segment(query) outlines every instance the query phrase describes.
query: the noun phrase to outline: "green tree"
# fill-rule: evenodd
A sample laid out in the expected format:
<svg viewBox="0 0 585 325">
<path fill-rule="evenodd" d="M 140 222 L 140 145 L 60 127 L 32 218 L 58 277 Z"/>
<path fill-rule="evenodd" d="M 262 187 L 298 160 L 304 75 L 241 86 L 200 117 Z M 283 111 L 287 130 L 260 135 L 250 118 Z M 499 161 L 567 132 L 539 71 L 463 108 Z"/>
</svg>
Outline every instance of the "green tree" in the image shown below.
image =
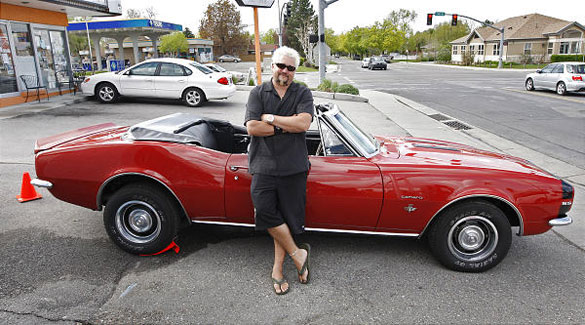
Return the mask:
<svg viewBox="0 0 585 325">
<path fill-rule="evenodd" d="M 182 52 L 186 52 L 188 48 L 188 43 L 185 36 L 182 32 L 178 32 L 178 31 L 171 34 L 163 35 L 160 43 L 159 50 L 164 53 L 171 53 L 177 57 Z"/>
<path fill-rule="evenodd" d="M 68 33 L 69 44 L 70 52 L 71 52 L 73 56 L 79 56 L 79 52 L 88 50 L 88 45 L 87 36 L 79 34 L 72 33 Z"/>
<path fill-rule="evenodd" d="M 240 13 L 235 5 L 230 0 L 218 0 L 214 3 L 208 5 L 205 15 L 200 24 L 199 33 L 200 37 L 213 40 L 215 46 L 219 47 L 221 53 L 216 53 L 219 55 L 226 53 L 233 54 L 238 54 L 247 51 L 247 41 L 242 31 L 241 18 Z"/>
<path fill-rule="evenodd" d="M 317 18 L 310 0 L 293 0 L 289 3 L 291 10 L 291 14 L 286 27 L 286 34 L 288 41 L 288 45 L 300 52 L 302 56 L 306 57 L 311 55 L 310 50 L 312 47 L 308 42 L 308 38 L 310 34 L 317 34 Z"/>
<path fill-rule="evenodd" d="M 390 21 L 397 29 L 403 32 L 408 36 L 412 35 L 413 31 L 412 27 L 409 25 L 417 18 L 417 14 L 414 10 L 410 11 L 405 9 L 399 9 L 399 11 L 392 11 L 386 19 Z"/>
<path fill-rule="evenodd" d="M 184 34 L 186 38 L 195 38 L 195 36 L 191 30 L 187 27 L 186 27 L 183 32 L 183 34 Z"/>
<path fill-rule="evenodd" d="M 271 28 L 260 36 L 260 41 L 266 44 L 278 44 L 278 35 L 276 31 L 276 30 Z"/>
</svg>

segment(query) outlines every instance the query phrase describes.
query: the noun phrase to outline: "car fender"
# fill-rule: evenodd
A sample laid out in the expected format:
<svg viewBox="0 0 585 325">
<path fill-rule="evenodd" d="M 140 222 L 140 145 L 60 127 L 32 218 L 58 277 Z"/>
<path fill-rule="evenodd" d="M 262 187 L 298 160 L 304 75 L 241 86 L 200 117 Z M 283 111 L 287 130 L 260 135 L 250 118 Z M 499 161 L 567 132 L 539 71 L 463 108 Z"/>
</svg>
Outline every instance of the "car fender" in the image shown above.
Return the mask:
<svg viewBox="0 0 585 325">
<path fill-rule="evenodd" d="M 481 199 L 496 200 L 501 202 L 513 210 L 518 221 L 519 225 L 519 230 L 517 235 L 522 236 L 524 232 L 524 219 L 522 214 L 519 208 L 515 204 L 503 197 L 498 195 L 483 193 L 478 193 L 474 194 L 468 194 L 456 197 L 450 200 L 433 214 L 433 215 L 429 220 L 421 233 L 420 232 L 419 238 L 425 235 L 427 231 L 433 223 L 437 216 L 439 215 L 448 208 L 456 204 L 467 200 L 474 199 Z"/>
<path fill-rule="evenodd" d="M 109 194 L 109 186 L 112 186 L 116 181 L 120 181 L 126 177 L 127 181 L 122 181 L 122 185 L 116 185 L 115 188 L 120 187 L 132 182 L 143 181 L 152 182 L 164 188 L 175 200 L 179 205 L 187 221 L 190 222 L 185 208 L 174 191 L 171 188 L 168 184 L 171 182 L 162 175 L 151 171 L 135 171 L 130 170 L 126 171 L 117 171 L 119 172 L 107 178 L 101 185 L 98 190 L 96 197 L 96 202 L 97 210 L 101 211 L 104 204 L 105 195 Z"/>
</svg>

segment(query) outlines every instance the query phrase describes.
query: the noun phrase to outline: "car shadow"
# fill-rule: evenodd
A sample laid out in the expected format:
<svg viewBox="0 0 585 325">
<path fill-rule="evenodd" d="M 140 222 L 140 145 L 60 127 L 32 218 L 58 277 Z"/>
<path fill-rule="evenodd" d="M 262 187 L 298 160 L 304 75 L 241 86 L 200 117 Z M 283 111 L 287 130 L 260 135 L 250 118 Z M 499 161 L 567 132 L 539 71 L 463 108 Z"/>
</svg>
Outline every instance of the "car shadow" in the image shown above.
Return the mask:
<svg viewBox="0 0 585 325">
<path fill-rule="evenodd" d="M 225 100 L 215 100 L 207 101 L 198 107 L 190 107 L 184 104 L 182 100 L 176 99 L 147 98 L 127 97 L 119 97 L 119 103 L 124 103 L 128 104 L 135 103 L 145 104 L 160 105 L 173 105 L 196 109 L 203 107 L 227 107 L 233 104 Z"/>
</svg>

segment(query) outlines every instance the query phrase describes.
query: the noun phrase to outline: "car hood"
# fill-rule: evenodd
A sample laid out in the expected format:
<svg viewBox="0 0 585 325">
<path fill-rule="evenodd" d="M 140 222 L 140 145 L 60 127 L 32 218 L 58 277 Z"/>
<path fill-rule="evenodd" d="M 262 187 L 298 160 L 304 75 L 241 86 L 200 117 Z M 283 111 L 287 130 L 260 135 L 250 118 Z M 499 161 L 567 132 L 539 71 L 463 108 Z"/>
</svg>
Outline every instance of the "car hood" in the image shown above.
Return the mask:
<svg viewBox="0 0 585 325">
<path fill-rule="evenodd" d="M 457 168 L 467 168 L 493 170 L 516 172 L 539 175 L 549 177 L 552 175 L 524 159 L 504 154 L 478 149 L 474 147 L 462 144 L 452 142 L 433 139 L 406 137 L 376 137 L 383 147 L 381 156 L 386 157 L 382 160 L 394 164 L 410 164 L 420 166 L 424 165 L 431 166 L 449 166 Z"/>
</svg>

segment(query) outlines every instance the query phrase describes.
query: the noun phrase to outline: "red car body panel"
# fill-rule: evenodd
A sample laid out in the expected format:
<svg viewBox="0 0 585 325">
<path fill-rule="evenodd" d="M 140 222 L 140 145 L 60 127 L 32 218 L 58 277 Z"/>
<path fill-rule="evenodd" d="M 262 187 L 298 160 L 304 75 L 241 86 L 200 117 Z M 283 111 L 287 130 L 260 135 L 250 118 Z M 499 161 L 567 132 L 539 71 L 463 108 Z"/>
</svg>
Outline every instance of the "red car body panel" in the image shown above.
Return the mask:
<svg viewBox="0 0 585 325">
<path fill-rule="evenodd" d="M 308 175 L 306 217 L 306 227 L 314 228 L 420 234 L 438 212 L 452 202 L 472 196 L 490 197 L 511 205 L 521 216 L 522 235 L 538 234 L 551 229 L 547 221 L 558 217 L 562 199 L 561 181 L 521 159 L 479 150 L 455 143 L 425 139 L 399 138 L 377 138 L 384 142 L 382 151 L 372 157 L 340 157 L 310 156 L 311 168 Z M 220 221 L 233 223 L 254 224 L 254 218 L 250 192 L 251 175 L 247 172 L 247 154 L 230 154 L 193 145 L 158 141 L 134 141 L 123 138 L 128 128 L 115 127 L 111 124 L 103 124 L 69 132 L 39 140 L 35 148 L 37 177 L 56 185 L 49 191 L 59 199 L 94 210 L 102 208 L 98 202 L 100 191 L 109 180 L 128 175 L 144 175 L 164 184 L 178 199 L 190 219 L 196 221 Z"/>
</svg>

